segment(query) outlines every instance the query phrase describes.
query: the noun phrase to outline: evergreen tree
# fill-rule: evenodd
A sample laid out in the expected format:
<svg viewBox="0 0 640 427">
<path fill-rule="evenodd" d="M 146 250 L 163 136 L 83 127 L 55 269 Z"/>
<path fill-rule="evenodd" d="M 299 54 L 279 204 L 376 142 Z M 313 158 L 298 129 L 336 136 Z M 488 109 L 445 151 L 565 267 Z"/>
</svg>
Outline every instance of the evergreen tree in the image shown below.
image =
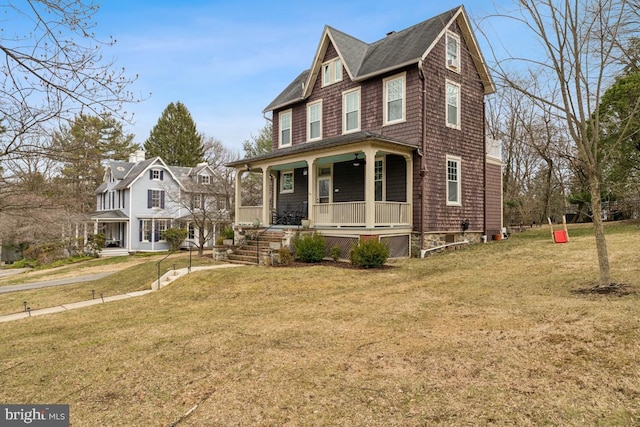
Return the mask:
<svg viewBox="0 0 640 427">
<path fill-rule="evenodd" d="M 193 167 L 204 161 L 205 149 L 203 142 L 203 136 L 197 132 L 195 123 L 185 105 L 179 102 L 169 104 L 152 130 L 148 139 L 144 144 L 147 158 L 159 156 L 169 165 L 176 166 Z"/>
<path fill-rule="evenodd" d="M 57 181 L 60 185 L 57 191 L 63 196 L 60 201 L 69 200 L 75 212 L 86 213 L 95 209 L 95 197 L 94 192 L 103 180 L 104 173 L 103 160 L 109 159 L 116 160 L 125 160 L 137 147 L 133 142 L 133 134 L 123 134 L 122 124 L 110 116 L 100 117 L 80 114 L 71 123 L 69 127 L 62 127 L 53 137 L 51 155 L 62 164 L 59 177 Z"/>
</svg>

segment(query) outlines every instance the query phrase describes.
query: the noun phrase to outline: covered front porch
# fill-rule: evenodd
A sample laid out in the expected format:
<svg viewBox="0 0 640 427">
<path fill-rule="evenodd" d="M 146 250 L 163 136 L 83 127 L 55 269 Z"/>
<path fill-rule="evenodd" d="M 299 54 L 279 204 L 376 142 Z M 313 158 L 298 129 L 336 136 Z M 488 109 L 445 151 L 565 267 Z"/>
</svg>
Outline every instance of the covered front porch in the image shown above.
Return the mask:
<svg viewBox="0 0 640 427">
<path fill-rule="evenodd" d="M 93 222 L 93 234 L 103 233 L 105 236 L 105 244 L 101 251 L 101 256 L 120 256 L 129 254 L 128 240 L 129 226 L 129 218 L 122 212 L 118 210 L 110 210 L 108 211 L 96 212 L 92 214 L 91 219 Z"/>
<path fill-rule="evenodd" d="M 301 225 L 303 221 L 308 221 L 311 227 L 322 230 L 354 229 L 375 231 L 377 235 L 384 229 L 411 231 L 412 223 L 413 147 L 379 140 L 369 140 L 350 144 L 307 151 L 303 147 L 279 156 L 268 155 L 235 163 L 236 171 L 236 200 L 235 223 L 241 226 Z M 243 180 L 251 179 L 249 174 L 259 174 L 262 186 L 262 204 L 243 204 Z"/>
</svg>

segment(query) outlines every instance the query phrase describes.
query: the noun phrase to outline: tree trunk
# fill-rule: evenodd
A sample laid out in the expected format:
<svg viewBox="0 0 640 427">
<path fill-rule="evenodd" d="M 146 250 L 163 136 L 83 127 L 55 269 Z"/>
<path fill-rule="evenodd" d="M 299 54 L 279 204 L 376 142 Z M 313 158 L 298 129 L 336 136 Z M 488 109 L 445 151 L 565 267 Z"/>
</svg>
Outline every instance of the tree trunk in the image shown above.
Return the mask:
<svg viewBox="0 0 640 427">
<path fill-rule="evenodd" d="M 598 260 L 600 276 L 598 287 L 610 286 L 612 284 L 609 263 L 608 252 L 604 230 L 604 224 L 602 218 L 602 209 L 599 180 L 597 177 L 590 177 L 590 185 L 592 212 L 592 217 L 594 228 L 595 237 Z"/>
</svg>

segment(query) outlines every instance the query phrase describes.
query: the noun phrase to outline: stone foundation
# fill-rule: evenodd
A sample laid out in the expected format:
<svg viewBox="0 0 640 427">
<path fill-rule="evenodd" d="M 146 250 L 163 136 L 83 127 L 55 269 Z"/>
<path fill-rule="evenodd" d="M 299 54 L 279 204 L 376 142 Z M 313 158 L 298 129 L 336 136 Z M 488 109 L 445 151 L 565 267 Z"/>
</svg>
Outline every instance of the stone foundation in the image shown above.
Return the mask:
<svg viewBox="0 0 640 427">
<path fill-rule="evenodd" d="M 483 242 L 482 233 L 476 232 L 467 232 L 463 234 L 459 232 L 457 233 L 425 233 L 424 236 L 423 249 L 431 249 L 453 243 L 467 241 L 471 243 L 479 243 Z M 411 257 L 420 257 L 420 233 L 413 233 L 411 236 Z M 457 246 L 450 246 L 455 248 Z"/>
</svg>

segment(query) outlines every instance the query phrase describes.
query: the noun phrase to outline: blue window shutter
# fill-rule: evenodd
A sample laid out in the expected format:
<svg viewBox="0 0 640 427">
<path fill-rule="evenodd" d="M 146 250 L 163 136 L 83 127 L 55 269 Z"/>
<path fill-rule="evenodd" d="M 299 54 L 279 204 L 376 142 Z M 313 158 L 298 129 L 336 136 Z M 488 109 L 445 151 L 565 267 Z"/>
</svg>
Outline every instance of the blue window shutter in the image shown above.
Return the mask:
<svg viewBox="0 0 640 427">
<path fill-rule="evenodd" d="M 163 172 L 165 171 L 161 170 L 160 173 L 160 180 L 163 180 Z"/>
<path fill-rule="evenodd" d="M 161 198 L 160 202 L 160 206 L 163 210 L 165 207 L 165 192 L 163 191 L 160 192 Z"/>
<path fill-rule="evenodd" d="M 153 170 L 149 170 L 149 179 L 152 180 L 153 178 Z"/>
<path fill-rule="evenodd" d="M 141 219 L 139 222 L 139 241 L 143 241 L 143 230 L 142 225 L 143 221 Z"/>
<path fill-rule="evenodd" d="M 148 206 L 146 207 L 151 208 L 152 206 L 152 190 L 148 190 Z"/>
</svg>

